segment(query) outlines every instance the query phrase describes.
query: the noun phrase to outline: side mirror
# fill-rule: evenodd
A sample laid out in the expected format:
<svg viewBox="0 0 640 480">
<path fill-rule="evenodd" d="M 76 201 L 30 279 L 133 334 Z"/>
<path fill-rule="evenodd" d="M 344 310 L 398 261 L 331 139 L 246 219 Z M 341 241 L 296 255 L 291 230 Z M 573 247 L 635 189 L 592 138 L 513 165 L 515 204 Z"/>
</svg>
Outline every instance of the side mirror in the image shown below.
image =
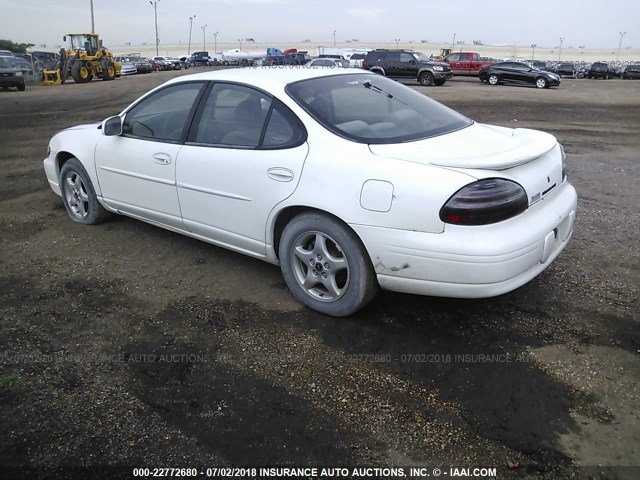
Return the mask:
<svg viewBox="0 0 640 480">
<path fill-rule="evenodd" d="M 103 135 L 108 136 L 117 136 L 122 134 L 123 128 L 122 118 L 119 116 L 112 116 L 103 121 L 102 127 L 102 131 Z"/>
<path fill-rule="evenodd" d="M 67 40 L 66 34 L 64 37 L 63 35 L 63 42 L 66 42 Z"/>
</svg>

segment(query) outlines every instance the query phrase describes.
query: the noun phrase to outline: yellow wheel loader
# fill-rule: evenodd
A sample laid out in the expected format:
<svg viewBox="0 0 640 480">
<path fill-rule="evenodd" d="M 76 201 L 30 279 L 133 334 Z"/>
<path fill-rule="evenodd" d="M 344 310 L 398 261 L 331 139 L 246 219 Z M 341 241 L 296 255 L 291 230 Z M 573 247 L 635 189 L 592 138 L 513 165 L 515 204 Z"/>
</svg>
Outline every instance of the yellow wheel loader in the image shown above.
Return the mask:
<svg viewBox="0 0 640 480">
<path fill-rule="evenodd" d="M 60 58 L 56 67 L 59 72 L 60 82 L 63 83 L 70 75 L 76 83 L 85 83 L 90 81 L 95 77 L 100 77 L 104 80 L 113 80 L 116 76 L 116 65 L 112 53 L 106 48 L 102 46 L 102 42 L 97 34 L 68 34 L 63 37 L 64 42 L 70 41 L 70 48 L 60 50 Z"/>
</svg>

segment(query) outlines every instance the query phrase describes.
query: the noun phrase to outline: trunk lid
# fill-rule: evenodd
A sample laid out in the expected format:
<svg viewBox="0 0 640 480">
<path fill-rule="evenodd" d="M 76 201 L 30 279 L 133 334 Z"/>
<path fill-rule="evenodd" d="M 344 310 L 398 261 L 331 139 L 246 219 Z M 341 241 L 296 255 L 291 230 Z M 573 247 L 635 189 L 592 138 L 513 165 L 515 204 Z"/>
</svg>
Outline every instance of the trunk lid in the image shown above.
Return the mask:
<svg viewBox="0 0 640 480">
<path fill-rule="evenodd" d="M 450 168 L 460 171 L 478 179 L 494 177 L 510 178 L 522 185 L 528 195 L 530 204 L 535 203 L 549 194 L 563 182 L 562 153 L 555 137 L 543 132 L 526 129 L 512 129 L 475 123 L 468 127 L 453 133 L 419 141 L 388 145 L 373 144 L 368 147 L 374 154 L 407 161 Z"/>
<path fill-rule="evenodd" d="M 396 144 L 372 144 L 368 147 L 376 155 L 420 163 L 448 167 L 501 170 L 524 164 L 550 151 L 558 143 L 552 135 L 540 131 L 525 129 L 512 129 L 475 123 L 470 126 L 449 134 L 423 140 Z"/>
</svg>

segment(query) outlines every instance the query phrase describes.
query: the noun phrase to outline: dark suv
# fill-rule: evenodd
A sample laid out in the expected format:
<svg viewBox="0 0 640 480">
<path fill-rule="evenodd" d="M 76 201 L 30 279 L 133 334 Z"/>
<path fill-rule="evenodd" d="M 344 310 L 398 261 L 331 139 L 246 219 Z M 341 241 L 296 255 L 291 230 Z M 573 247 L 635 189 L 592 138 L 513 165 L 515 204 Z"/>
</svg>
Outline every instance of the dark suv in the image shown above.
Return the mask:
<svg viewBox="0 0 640 480">
<path fill-rule="evenodd" d="M 422 85 L 430 86 L 435 84 L 439 86 L 445 84 L 446 80 L 452 78 L 453 74 L 450 67 L 447 63 L 433 61 L 420 52 L 404 50 L 383 50 L 380 49 L 368 52 L 362 63 L 362 68 L 390 77 L 405 77 L 416 78 L 418 82 Z"/>
<path fill-rule="evenodd" d="M 608 64 L 604 62 L 596 62 L 591 65 L 591 67 L 587 73 L 587 78 L 599 78 L 608 79 L 614 77 L 615 73 L 612 69 L 610 69 Z"/>
</svg>

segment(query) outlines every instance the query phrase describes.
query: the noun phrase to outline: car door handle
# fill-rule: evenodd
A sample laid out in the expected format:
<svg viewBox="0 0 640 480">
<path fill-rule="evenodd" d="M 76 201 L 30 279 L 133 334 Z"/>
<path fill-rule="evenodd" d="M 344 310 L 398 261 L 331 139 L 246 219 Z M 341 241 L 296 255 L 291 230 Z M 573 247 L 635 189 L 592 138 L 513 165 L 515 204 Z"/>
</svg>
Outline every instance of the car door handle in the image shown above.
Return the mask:
<svg viewBox="0 0 640 480">
<path fill-rule="evenodd" d="M 277 181 L 282 182 L 288 182 L 294 179 L 294 174 L 291 170 L 284 168 L 278 167 L 274 167 L 268 169 L 267 173 L 270 178 Z"/>
<path fill-rule="evenodd" d="M 159 164 L 166 165 L 170 164 L 171 162 L 171 156 L 165 153 L 155 153 L 153 156 L 154 161 Z"/>
</svg>

